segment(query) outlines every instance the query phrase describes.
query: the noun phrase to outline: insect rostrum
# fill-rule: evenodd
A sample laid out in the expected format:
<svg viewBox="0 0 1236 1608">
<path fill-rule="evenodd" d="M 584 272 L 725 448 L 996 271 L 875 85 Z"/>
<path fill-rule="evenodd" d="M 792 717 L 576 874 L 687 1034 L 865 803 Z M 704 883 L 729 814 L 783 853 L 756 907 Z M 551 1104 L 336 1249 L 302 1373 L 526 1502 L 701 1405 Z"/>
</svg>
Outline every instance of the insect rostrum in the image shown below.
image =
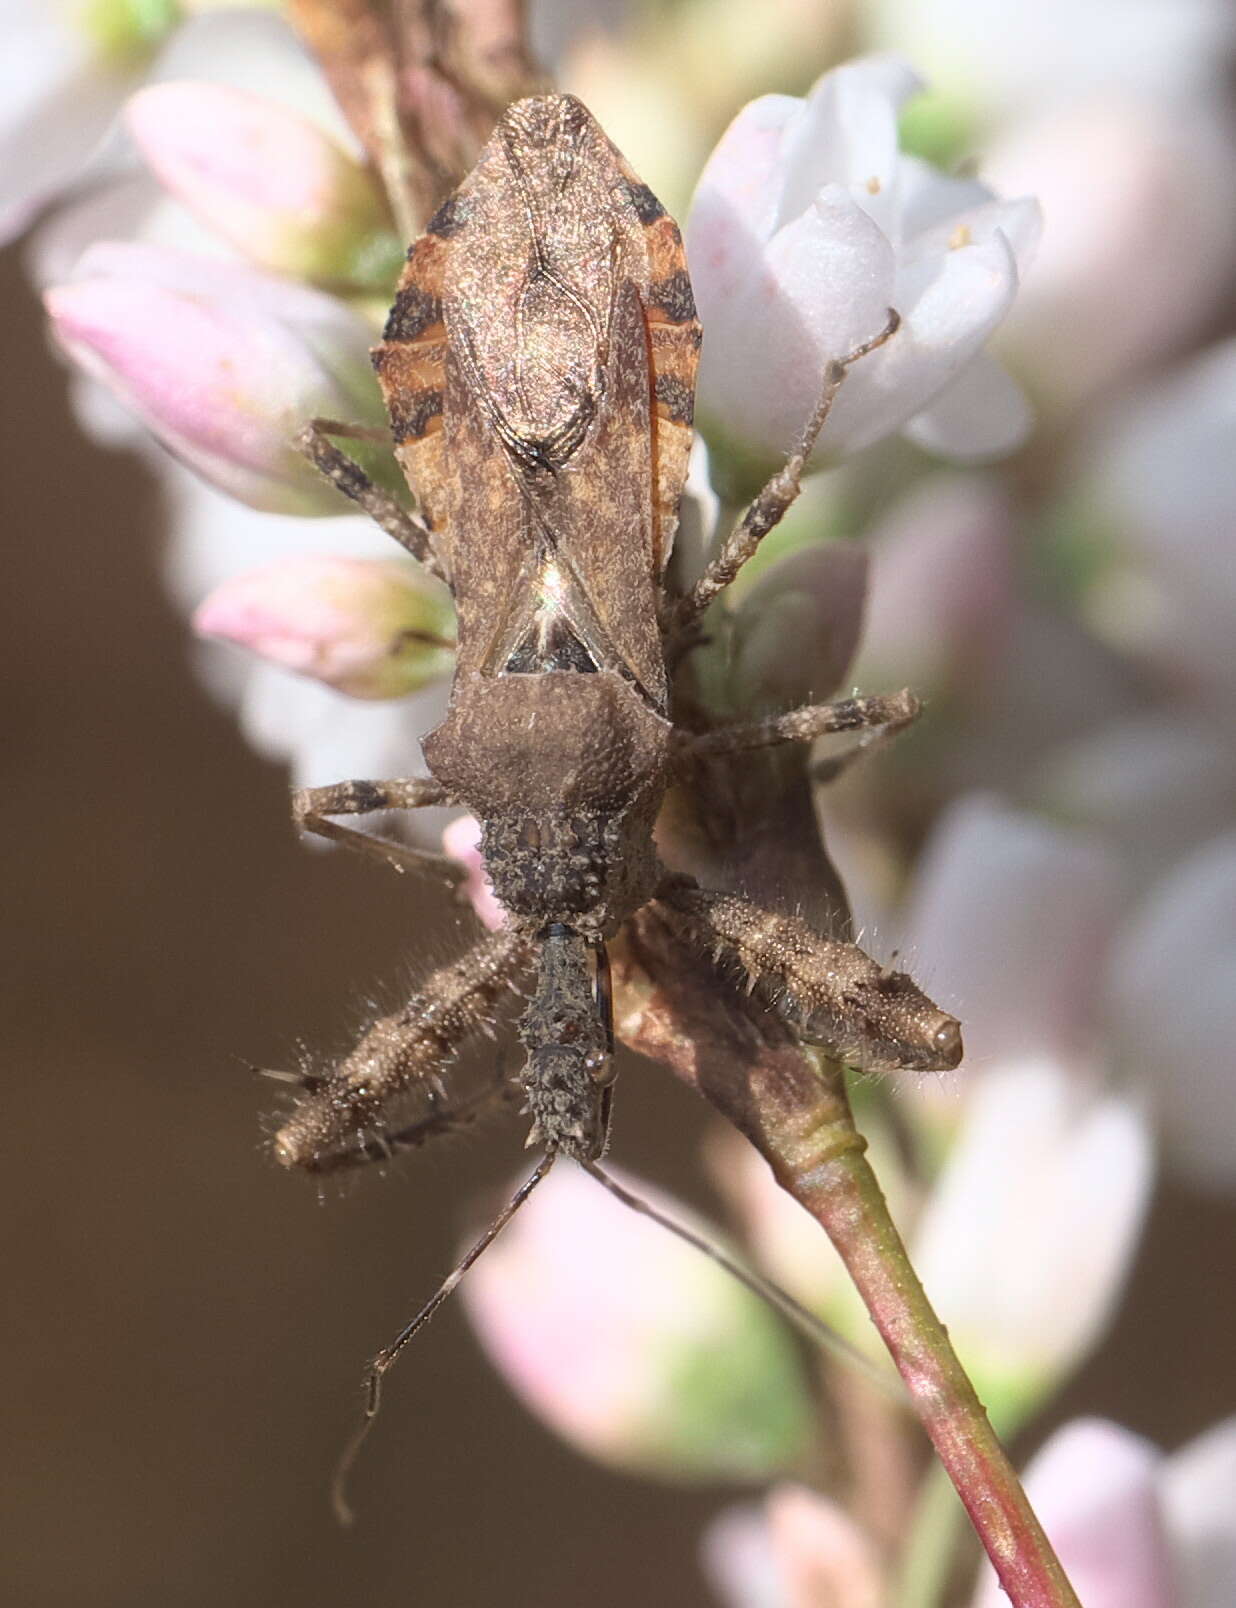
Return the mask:
<svg viewBox="0 0 1236 1608">
<path fill-rule="evenodd" d="M 461 1043 L 485 1024 L 511 979 L 536 970 L 519 1031 L 528 1057 L 513 1079 L 498 1077 L 492 1099 L 521 1093 L 544 1151 L 591 1162 L 606 1147 L 612 1075 L 604 945 L 650 901 L 676 940 L 717 958 L 719 990 L 746 981 L 812 1039 L 865 1066 L 953 1067 L 961 1056 L 960 1028 L 902 973 L 886 970 L 860 950 L 731 894 L 709 894 L 659 860 L 652 833 L 669 781 L 693 762 L 841 730 L 894 730 L 916 717 L 918 705 L 908 693 L 809 706 L 778 718 L 700 732 L 675 725 L 671 668 L 687 653 L 701 615 L 795 498 L 806 458 L 849 364 L 895 333 L 897 318 L 821 376 L 821 400 L 800 444 L 685 595 L 669 595 L 665 581 L 691 440 L 691 405 L 701 333 L 678 229 L 577 99 L 556 95 L 520 101 L 505 113 L 472 172 L 411 248 L 383 340 L 373 354 L 400 462 L 417 503 L 414 517 L 369 483 L 329 437 L 357 433 L 323 420 L 307 428 L 300 443 L 326 473 L 451 586 L 459 621 L 456 673 L 447 718 L 423 740 L 430 777 L 319 788 L 297 796 L 297 817 L 311 830 L 373 846 L 328 816 L 433 803 L 463 804 L 480 819 L 486 868 L 509 925 L 430 977 L 403 1010 L 376 1023 L 347 1058 L 307 1090 L 274 1142 L 280 1161 L 318 1171 L 366 1160 L 424 1136 L 425 1122 L 400 1131 L 389 1116 L 403 1094 L 432 1080 Z"/>
</svg>

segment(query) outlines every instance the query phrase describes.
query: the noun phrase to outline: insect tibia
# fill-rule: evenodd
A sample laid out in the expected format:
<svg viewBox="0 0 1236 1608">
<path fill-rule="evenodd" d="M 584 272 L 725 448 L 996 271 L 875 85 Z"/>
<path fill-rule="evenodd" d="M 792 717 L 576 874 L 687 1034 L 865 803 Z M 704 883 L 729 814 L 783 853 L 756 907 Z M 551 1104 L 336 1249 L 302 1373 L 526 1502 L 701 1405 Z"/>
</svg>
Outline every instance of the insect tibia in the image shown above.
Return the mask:
<svg viewBox="0 0 1236 1608">
<path fill-rule="evenodd" d="M 612 1078 L 607 1027 L 598 1010 L 587 943 L 566 927 L 553 927 L 544 934 L 536 988 L 520 1023 L 520 1035 L 529 1055 L 520 1079 L 538 1139 L 550 1153 L 561 1152 L 578 1159 L 596 1159 L 604 1150 L 607 1128 L 605 1091 Z"/>
<path fill-rule="evenodd" d="M 406 1134 L 432 1123 L 436 1076 L 468 1038 L 487 1027 L 495 1008 L 530 955 L 526 940 L 506 929 L 483 940 L 459 960 L 436 971 L 400 1011 L 377 1019 L 347 1056 L 304 1091 L 290 1118 L 274 1136 L 274 1154 L 282 1165 L 322 1172 L 378 1158 L 418 1140 Z M 400 1103 L 417 1089 L 425 1095 L 425 1109 L 410 1129 Z"/>
<path fill-rule="evenodd" d="M 757 992 L 765 1003 L 791 1022 L 806 1041 L 824 1044 L 850 1062 L 867 1070 L 949 1070 L 960 1062 L 963 1051 L 960 1024 L 931 1001 L 906 973 L 884 967 L 855 945 L 821 936 L 799 919 L 760 908 L 736 896 L 674 886 L 658 898 L 658 907 L 680 938 L 730 964 L 740 984 Z"/>
</svg>

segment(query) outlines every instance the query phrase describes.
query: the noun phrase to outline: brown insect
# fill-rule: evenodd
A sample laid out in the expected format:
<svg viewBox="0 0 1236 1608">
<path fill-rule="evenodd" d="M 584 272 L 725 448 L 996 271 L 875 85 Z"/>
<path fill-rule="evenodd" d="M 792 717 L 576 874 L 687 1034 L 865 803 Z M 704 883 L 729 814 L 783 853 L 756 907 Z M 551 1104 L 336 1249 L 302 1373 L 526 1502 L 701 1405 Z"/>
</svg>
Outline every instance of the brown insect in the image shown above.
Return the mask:
<svg viewBox="0 0 1236 1608">
<path fill-rule="evenodd" d="M 315 420 L 299 443 L 329 478 L 451 588 L 458 616 L 458 662 L 447 718 L 423 740 L 429 777 L 341 783 L 296 794 L 295 815 L 306 828 L 405 864 L 442 868 L 443 860 L 361 834 L 330 817 L 439 804 L 465 805 L 480 819 L 485 867 L 509 922 L 429 978 L 402 1010 L 378 1021 L 327 1075 L 310 1078 L 274 1143 L 280 1162 L 321 1172 L 379 1158 L 465 1122 L 489 1105 L 522 1096 L 546 1157 L 472 1254 L 477 1256 L 561 1153 L 592 1167 L 607 1145 L 613 1072 L 606 942 L 649 901 L 675 936 L 711 955 L 795 1021 L 804 1037 L 866 1067 L 952 1068 L 961 1057 L 960 1027 L 901 973 L 787 915 L 765 910 L 732 893 L 709 893 L 659 861 L 652 827 L 671 777 L 703 759 L 841 731 L 891 732 L 917 716 L 910 693 L 807 706 L 775 718 L 703 731 L 675 726 L 671 670 L 698 638 L 700 617 L 798 495 L 803 468 L 849 365 L 895 334 L 897 318 L 829 370 L 797 451 L 759 494 L 691 588 L 672 596 L 665 579 L 686 472 L 700 334 L 679 230 L 576 98 L 555 94 L 511 105 L 467 178 L 411 248 L 382 342 L 373 353 L 400 464 L 417 503 L 414 515 L 373 485 L 329 437 L 373 433 Z M 520 1025 L 525 1065 L 459 1103 L 447 1100 L 437 1074 L 525 973 L 536 972 Z M 372 1377 L 372 1409 L 377 1380 L 427 1311 L 379 1358 Z M 419 1094 L 413 1121 L 396 1117 Z"/>
</svg>

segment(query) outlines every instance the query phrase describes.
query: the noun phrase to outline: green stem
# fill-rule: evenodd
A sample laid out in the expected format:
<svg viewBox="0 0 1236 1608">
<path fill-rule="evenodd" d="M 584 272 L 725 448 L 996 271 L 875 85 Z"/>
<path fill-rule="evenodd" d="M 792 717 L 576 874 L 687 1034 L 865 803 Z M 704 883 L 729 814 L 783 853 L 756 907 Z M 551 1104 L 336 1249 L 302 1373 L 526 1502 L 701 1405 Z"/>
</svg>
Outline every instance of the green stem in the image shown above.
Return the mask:
<svg viewBox="0 0 1236 1608">
<path fill-rule="evenodd" d="M 914 1407 L 1015 1608 L 1080 1608 L 1077 1599 L 968 1378 L 915 1273 L 853 1123 L 842 1069 L 822 1058 L 814 1111 L 777 1099 L 761 1124 L 760 1144 L 782 1186 L 818 1220 L 840 1254 L 909 1391 Z"/>
</svg>

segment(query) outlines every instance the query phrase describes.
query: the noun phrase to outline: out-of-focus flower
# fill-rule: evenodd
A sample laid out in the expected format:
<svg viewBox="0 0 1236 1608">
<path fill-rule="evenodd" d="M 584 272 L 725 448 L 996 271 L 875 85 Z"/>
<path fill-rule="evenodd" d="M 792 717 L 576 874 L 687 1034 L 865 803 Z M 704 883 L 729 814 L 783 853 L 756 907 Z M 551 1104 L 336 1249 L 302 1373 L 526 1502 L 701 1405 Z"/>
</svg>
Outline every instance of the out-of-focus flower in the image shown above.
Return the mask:
<svg viewBox="0 0 1236 1608">
<path fill-rule="evenodd" d="M 44 201 L 75 179 L 106 133 L 124 97 L 179 22 L 181 8 L 172 0 L 102 0 L 88 5 L 22 0 L 0 0 L 0 35 L 6 43 L 0 58 L 0 241 L 19 233 Z"/>
<path fill-rule="evenodd" d="M 486 1352 L 526 1404 L 569 1442 L 602 1462 L 645 1473 L 681 1479 L 760 1479 L 792 1469 L 811 1438 L 812 1410 L 790 1337 L 762 1303 L 706 1258 L 659 1227 L 624 1208 L 577 1168 L 559 1166 L 465 1281 L 461 1292 Z M 634 1189 L 685 1222 L 689 1214 L 641 1184 Z"/>
<path fill-rule="evenodd" d="M 404 250 L 392 229 L 383 196 L 371 174 L 309 121 L 260 96 L 218 85 L 177 81 L 150 86 L 129 100 L 125 120 L 141 152 L 158 179 L 211 227 L 260 266 L 303 279 L 389 291 L 398 273 Z"/>
<path fill-rule="evenodd" d="M 1011 1429 L 1089 1352 L 1109 1321 L 1135 1250 L 1152 1180 L 1152 1146 L 1138 1105 L 1122 1095 L 1096 1097 L 1078 1086 L 1059 1065 L 1045 1062 L 987 1072 L 967 1100 L 963 1124 L 914 1236 L 914 1264 L 995 1423 Z"/>
<path fill-rule="evenodd" d="M 464 891 L 476 914 L 486 928 L 494 932 L 505 924 L 506 914 L 494 895 L 491 885 L 485 874 L 484 861 L 480 851 L 481 831 L 480 824 L 473 815 L 463 815 L 448 825 L 442 835 L 442 848 L 445 853 L 462 864 L 467 872 Z"/>
<path fill-rule="evenodd" d="M 211 593 L 195 613 L 193 624 L 200 635 L 228 640 L 274 662 L 359 698 L 398 698 L 451 671 L 453 663 L 453 611 L 445 589 L 414 562 L 396 559 L 373 560 L 308 555 L 289 559 L 238 576 Z"/>
<path fill-rule="evenodd" d="M 37 0 L 0 0 L 0 36 L 6 44 L 0 56 L 0 243 L 21 232 L 40 207 L 93 169 L 110 143 L 107 138 L 124 99 L 150 71 L 179 53 L 179 34 L 191 34 L 187 56 L 212 57 L 225 36 L 251 39 L 257 31 L 252 16 L 228 17 L 220 30 L 202 13 L 272 9 L 278 0 Z"/>
<path fill-rule="evenodd" d="M 1236 1418 L 1218 1425 L 1170 1457 L 1118 1425 L 1100 1419 L 1079 1419 L 1060 1428 L 1030 1463 L 1024 1481 L 1027 1493 L 1081 1601 L 1089 1608 L 1228 1608 L 1236 1596 Z M 972 1608 L 999 1608 L 1006 1600 L 990 1566 L 984 1563 Z"/>
<path fill-rule="evenodd" d="M 1232 1075 L 1236 1025 L 1236 835 L 1228 834 L 1194 853 L 1154 886 L 1119 940 L 1112 964 L 1108 1012 L 1123 1065 L 1140 1079 L 1153 1103 L 1168 1158 L 1195 1182 L 1211 1188 L 1232 1188 L 1236 1181 L 1236 1102 L 1233 1098 Z"/>
<path fill-rule="evenodd" d="M 1008 497 L 996 481 L 977 475 L 943 474 L 918 482 L 881 522 L 870 536 L 871 574 L 863 640 L 853 679 L 863 687 L 910 685 L 923 697 L 972 686 L 976 677 L 985 682 L 987 672 L 1006 645 L 1014 604 L 1012 562 L 1013 516 Z"/>
<path fill-rule="evenodd" d="M 762 1506 L 733 1507 L 722 1514 L 707 1529 L 701 1547 L 704 1572 L 725 1608 L 867 1608 L 877 1608 L 888 1599 L 877 1552 L 869 1539 L 836 1503 L 804 1487 L 785 1483 L 773 1488 Z"/>
<path fill-rule="evenodd" d="M 1043 0 L 1028 6 L 1021 0 L 935 0 L 927 7 L 916 0 L 877 0 L 873 16 L 876 37 L 912 57 L 952 101 L 984 121 L 1110 89 L 1184 103 L 1221 86 L 1236 27 L 1228 0 L 1087 0 L 1080 6 L 1068 0 Z"/>
<path fill-rule="evenodd" d="M 1227 293 L 1236 238 L 1236 178 L 1231 160 L 1233 133 L 1230 121 L 1219 109 L 1167 105 L 1150 96 L 1138 99 L 1127 94 L 1076 102 L 1016 126 L 984 156 L 983 178 L 1004 192 L 1037 194 L 1051 223 L 998 344 L 1022 375 L 1032 376 L 1042 394 L 1072 404 L 1103 390 L 1149 361 L 1174 350 L 1210 316 Z"/>
<path fill-rule="evenodd" d="M 1031 784 L 1033 800 L 1055 819 L 1102 832 L 1139 885 L 1220 832 L 1236 815 L 1236 755 L 1213 723 L 1188 704 L 1177 704 L 1129 715 L 1047 753 Z"/>
<path fill-rule="evenodd" d="M 76 362 L 115 392 L 175 455 L 227 492 L 257 508 L 304 514 L 339 512 L 339 496 L 291 444 L 302 423 L 316 413 L 370 424 L 383 422 L 383 411 L 367 358 L 369 331 L 361 318 L 325 293 L 240 267 L 152 247 L 104 243 L 86 252 L 75 281 L 49 290 L 45 298 L 56 335 Z"/>
<path fill-rule="evenodd" d="M 979 183 L 950 178 L 898 151 L 897 112 L 919 85 L 909 68 L 889 58 L 870 58 L 825 74 L 806 100 L 768 95 L 745 108 L 723 136 L 702 174 L 687 223 L 688 256 L 706 338 L 700 370 L 699 405 L 703 427 L 732 450 L 775 461 L 799 438 L 819 396 L 827 364 L 880 334 L 893 307 L 901 314 L 901 328 L 884 346 L 851 367 L 821 438 L 821 452 L 834 456 L 860 448 L 902 429 L 932 450 L 967 459 L 999 454 L 1018 444 L 1029 428 L 1028 408 L 1018 388 L 981 349 L 1012 306 L 1020 273 L 1037 240 L 1041 220 L 1034 200 L 1001 202 Z"/>
<path fill-rule="evenodd" d="M 1216 345 L 1169 378 L 1154 383 L 1120 409 L 1089 447 L 1079 489 L 1105 542 L 1107 562 L 1100 565 L 1085 601 L 1087 618 L 1112 643 L 1151 659 L 1186 688 L 1210 697 L 1216 717 L 1227 720 L 1236 683 L 1236 655 L 1231 651 L 1236 618 L 1236 565 L 1232 563 L 1231 534 L 1236 525 L 1236 481 L 1230 469 L 1236 452 L 1236 339 Z"/>
</svg>

